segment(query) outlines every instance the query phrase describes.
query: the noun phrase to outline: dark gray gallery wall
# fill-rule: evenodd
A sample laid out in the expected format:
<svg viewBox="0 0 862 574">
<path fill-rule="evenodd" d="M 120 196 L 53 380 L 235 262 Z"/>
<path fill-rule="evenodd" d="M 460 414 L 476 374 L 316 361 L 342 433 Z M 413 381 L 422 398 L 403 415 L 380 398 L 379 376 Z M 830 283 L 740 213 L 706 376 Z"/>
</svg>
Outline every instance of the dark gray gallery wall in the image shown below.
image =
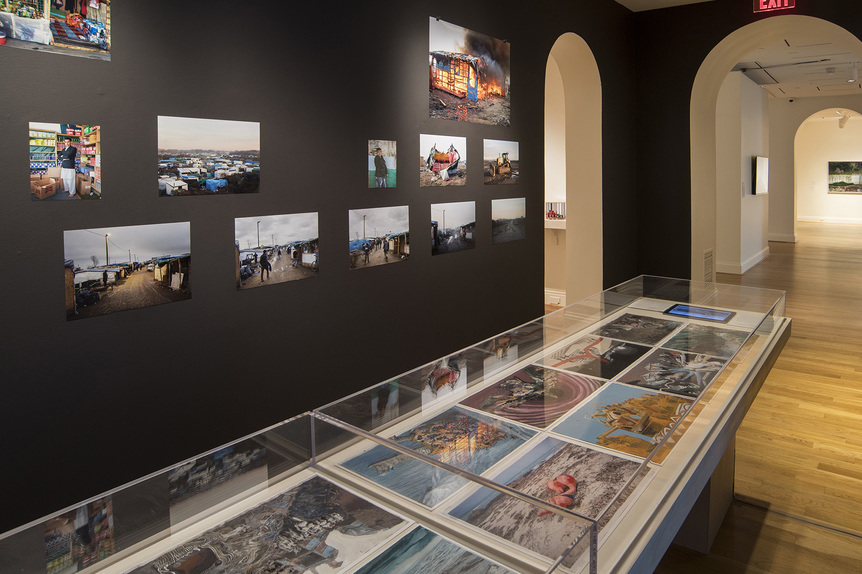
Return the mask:
<svg viewBox="0 0 862 574">
<path fill-rule="evenodd" d="M 596 55 L 602 81 L 604 114 L 605 202 L 605 283 L 610 285 L 637 275 L 637 204 L 630 177 L 635 161 L 633 14 L 611 0 L 533 4 L 510 0 L 467 2 L 438 15 L 449 22 L 512 42 L 512 126 L 502 128 L 427 118 L 428 3 L 404 0 L 359 4 L 336 10 L 326 3 L 122 1 L 113 4 L 112 61 L 107 62 L 0 47 L 0 138 L 2 266 L 6 280 L 2 308 L 0 432 L 4 502 L 1 532 L 392 376 L 540 315 L 543 310 L 543 95 L 546 60 L 555 40 L 566 31 L 582 36 Z M 187 301 L 66 322 L 63 295 L 63 230 L 190 221 L 192 298 Z M 154 190 L 158 115 L 257 121 L 261 127 L 262 180 L 259 195 L 159 198 Z M 237 292 L 234 285 L 234 217 L 319 212 L 320 277 Z M 100 124 L 104 198 L 98 202 L 32 202 L 27 192 L 27 134 L 29 121 Z M 412 255 L 406 263 L 349 271 L 346 246 L 348 209 L 409 205 Z M 415 170 L 421 132 L 468 137 L 468 184 L 461 188 L 419 188 Z M 432 258 L 428 228 L 431 202 L 476 201 L 478 226 L 476 249 Z M 482 138 L 514 140 L 521 144 L 521 179 L 515 186 L 482 186 Z M 527 197 L 528 235 L 525 241 L 491 245 L 491 198 Z M 367 190 L 365 149 L 369 138 L 397 140 L 400 171 L 397 190 Z"/>
<path fill-rule="evenodd" d="M 862 4 L 854 0 L 796 0 L 796 8 L 774 13 L 754 14 L 752 0 L 715 0 L 708 2 L 636 14 L 637 126 L 637 184 L 640 225 L 638 229 L 639 267 L 641 273 L 690 278 L 691 228 L 690 104 L 692 87 L 699 68 L 711 50 L 734 31 L 760 19 L 789 14 L 811 16 L 832 22 L 862 38 Z"/>
</svg>

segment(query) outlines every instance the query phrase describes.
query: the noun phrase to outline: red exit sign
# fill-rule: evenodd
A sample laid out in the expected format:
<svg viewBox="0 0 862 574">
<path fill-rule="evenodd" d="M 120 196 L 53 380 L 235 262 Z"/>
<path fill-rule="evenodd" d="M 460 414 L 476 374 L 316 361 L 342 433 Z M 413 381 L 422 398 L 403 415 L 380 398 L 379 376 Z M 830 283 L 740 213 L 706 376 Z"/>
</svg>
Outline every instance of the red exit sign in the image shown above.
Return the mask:
<svg viewBox="0 0 862 574">
<path fill-rule="evenodd" d="M 753 0 L 753 8 L 755 13 L 762 12 L 767 12 L 795 8 L 795 0 Z"/>
</svg>

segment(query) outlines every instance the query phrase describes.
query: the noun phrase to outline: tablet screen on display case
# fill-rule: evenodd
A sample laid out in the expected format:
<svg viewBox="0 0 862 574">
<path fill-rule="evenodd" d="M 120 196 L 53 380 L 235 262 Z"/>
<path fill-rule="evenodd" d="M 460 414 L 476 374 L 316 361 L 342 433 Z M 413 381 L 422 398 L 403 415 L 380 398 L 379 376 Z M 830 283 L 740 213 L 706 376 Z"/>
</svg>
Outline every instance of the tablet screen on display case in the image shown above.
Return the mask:
<svg viewBox="0 0 862 574">
<path fill-rule="evenodd" d="M 731 311 L 720 310 L 701 307 L 692 306 L 685 304 L 675 304 L 663 312 L 666 314 L 694 319 L 698 319 L 721 322 L 727 322 L 735 313 Z"/>
</svg>

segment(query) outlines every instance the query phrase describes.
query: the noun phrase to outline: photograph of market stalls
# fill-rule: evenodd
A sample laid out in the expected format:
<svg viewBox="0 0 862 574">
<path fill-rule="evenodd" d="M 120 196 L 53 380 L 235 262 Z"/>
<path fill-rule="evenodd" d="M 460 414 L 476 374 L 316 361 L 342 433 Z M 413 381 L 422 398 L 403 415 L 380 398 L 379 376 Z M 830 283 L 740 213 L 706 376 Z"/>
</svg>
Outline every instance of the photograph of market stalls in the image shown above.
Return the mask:
<svg viewBox="0 0 862 574">
<path fill-rule="evenodd" d="M 68 320 L 72 320 L 191 299 L 190 280 L 191 255 L 190 250 L 190 222 L 64 231 L 64 258 L 66 314 Z"/>
<path fill-rule="evenodd" d="M 110 60 L 111 36 L 111 0 L 0 0 L 0 41 L 12 47 L 105 60 Z"/>
</svg>

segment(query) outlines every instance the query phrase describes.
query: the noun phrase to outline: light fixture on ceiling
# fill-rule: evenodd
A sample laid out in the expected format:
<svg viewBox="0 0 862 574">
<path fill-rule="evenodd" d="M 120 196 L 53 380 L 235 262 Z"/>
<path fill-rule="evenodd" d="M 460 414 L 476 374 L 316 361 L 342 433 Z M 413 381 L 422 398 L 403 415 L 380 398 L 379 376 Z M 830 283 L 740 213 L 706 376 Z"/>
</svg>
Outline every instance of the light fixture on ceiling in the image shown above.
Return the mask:
<svg viewBox="0 0 862 574">
<path fill-rule="evenodd" d="M 858 80 L 858 71 L 854 62 L 847 70 L 846 77 L 846 83 L 856 83 Z"/>
<path fill-rule="evenodd" d="M 840 129 L 845 127 L 846 124 L 850 117 L 850 115 L 846 112 L 844 112 L 841 116 L 838 121 L 838 125 Z"/>
</svg>

